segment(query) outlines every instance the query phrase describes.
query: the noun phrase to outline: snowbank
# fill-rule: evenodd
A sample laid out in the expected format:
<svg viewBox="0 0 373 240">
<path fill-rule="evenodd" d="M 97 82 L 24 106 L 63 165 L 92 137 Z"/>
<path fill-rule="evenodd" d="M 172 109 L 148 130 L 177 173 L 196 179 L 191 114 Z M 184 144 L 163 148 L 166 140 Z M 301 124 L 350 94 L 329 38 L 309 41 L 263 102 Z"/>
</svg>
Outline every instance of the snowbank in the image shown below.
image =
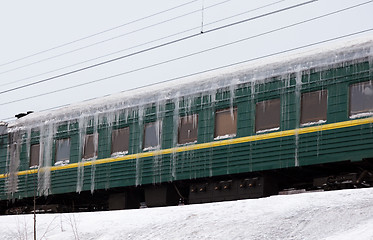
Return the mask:
<svg viewBox="0 0 373 240">
<path fill-rule="evenodd" d="M 315 239 L 340 240 L 361 239 L 373 239 L 373 188 L 326 192 L 304 193 L 303 194 L 274 196 L 265 198 L 206 204 L 145 209 L 87 213 L 51 214 L 37 215 L 37 239 L 130 239 L 220 239 Z M 33 215 L 24 215 L 20 216 L 0 216 L 0 234 L 3 239 L 33 239 Z"/>
</svg>

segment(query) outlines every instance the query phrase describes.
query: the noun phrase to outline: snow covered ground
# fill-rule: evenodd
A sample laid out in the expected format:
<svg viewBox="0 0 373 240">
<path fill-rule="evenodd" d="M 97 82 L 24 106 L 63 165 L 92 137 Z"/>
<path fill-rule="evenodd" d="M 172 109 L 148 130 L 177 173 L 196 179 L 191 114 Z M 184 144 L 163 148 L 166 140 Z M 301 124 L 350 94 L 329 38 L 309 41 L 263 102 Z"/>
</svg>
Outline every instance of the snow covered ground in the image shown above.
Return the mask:
<svg viewBox="0 0 373 240">
<path fill-rule="evenodd" d="M 373 188 L 365 189 L 343 190 L 339 191 L 306 193 L 293 195 L 282 195 L 265 198 L 206 204 L 132 210 L 128 210 L 105 212 L 58 214 L 45 214 L 37 215 L 37 239 L 142 239 L 225 239 L 305 239 L 330 240 L 373 239 Z M 23 215 L 19 216 L 0 216 L 0 233 L 1 239 L 33 239 L 33 215 Z"/>
</svg>

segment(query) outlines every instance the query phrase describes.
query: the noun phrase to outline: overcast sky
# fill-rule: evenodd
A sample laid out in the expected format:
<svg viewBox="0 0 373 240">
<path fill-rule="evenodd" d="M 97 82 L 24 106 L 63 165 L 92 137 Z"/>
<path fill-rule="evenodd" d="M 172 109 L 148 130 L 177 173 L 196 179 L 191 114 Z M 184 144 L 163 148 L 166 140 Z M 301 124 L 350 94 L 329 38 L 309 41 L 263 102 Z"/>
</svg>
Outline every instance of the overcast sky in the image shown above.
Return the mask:
<svg viewBox="0 0 373 240">
<path fill-rule="evenodd" d="M 248 1 L 239 0 L 127 1 L 69 0 L 59 1 L 35 0 L 31 1 L 2 1 L 0 17 L 1 31 L 0 58 L 0 113 L 0 120 L 8 121 L 17 113 L 29 111 L 39 111 L 106 95 L 149 84 L 289 49 L 373 28 L 373 2 L 360 0 L 320 0 L 258 18 L 255 17 L 309 1 L 284 0 Z M 153 67 L 148 66 L 267 32 L 365 2 L 367 4 L 301 24 L 224 47 L 205 52 Z M 114 62 L 27 87 L 22 86 L 69 72 L 111 59 L 137 52 L 174 40 L 183 38 L 197 33 L 195 37 L 119 60 Z M 91 84 L 62 91 L 61 89 L 120 74 L 124 74 Z M 236 25 L 209 32 L 209 30 L 249 18 L 256 18 Z M 372 36 L 373 30 L 365 33 L 338 40 L 343 41 L 366 35 Z M 34 97 L 56 91 L 47 95 Z M 142 70 L 135 70 L 146 67 Z"/>
</svg>

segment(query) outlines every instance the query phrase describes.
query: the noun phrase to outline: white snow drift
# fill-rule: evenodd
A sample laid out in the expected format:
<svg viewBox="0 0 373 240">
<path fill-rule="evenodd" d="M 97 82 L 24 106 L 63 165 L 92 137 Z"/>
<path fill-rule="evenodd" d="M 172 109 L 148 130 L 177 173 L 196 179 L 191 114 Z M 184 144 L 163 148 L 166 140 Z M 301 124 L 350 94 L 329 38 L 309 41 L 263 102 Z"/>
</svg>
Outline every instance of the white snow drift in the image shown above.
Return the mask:
<svg viewBox="0 0 373 240">
<path fill-rule="evenodd" d="M 266 198 L 195 205 L 190 205 L 170 207 L 88 213 L 50 214 L 43 214 L 37 215 L 37 239 L 97 239 L 101 240 L 108 239 L 149 239 L 153 240 L 160 239 L 220 239 L 224 240 L 229 239 L 287 239 L 328 240 L 373 239 L 373 188 L 326 192 L 320 192 L 274 196 Z M 3 239 L 33 239 L 33 215 L 22 215 L 18 216 L 0 216 L 0 234 Z"/>
</svg>

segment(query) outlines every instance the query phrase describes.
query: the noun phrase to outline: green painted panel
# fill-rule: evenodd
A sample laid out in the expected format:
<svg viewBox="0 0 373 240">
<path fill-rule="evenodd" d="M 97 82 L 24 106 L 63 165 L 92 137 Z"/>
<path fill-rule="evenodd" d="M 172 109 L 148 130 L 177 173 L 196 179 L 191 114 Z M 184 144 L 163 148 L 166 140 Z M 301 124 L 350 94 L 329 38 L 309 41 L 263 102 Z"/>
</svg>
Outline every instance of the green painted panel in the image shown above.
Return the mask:
<svg viewBox="0 0 373 240">
<path fill-rule="evenodd" d="M 50 194 L 57 194 L 76 191 L 81 184 L 81 190 L 101 189 L 159 183 L 180 180 L 274 169 L 323 163 L 348 160 L 360 160 L 367 157 L 373 158 L 373 124 L 366 125 L 265 140 L 171 154 L 97 165 L 56 171 L 51 172 Z M 97 127 L 99 137 L 98 158 L 108 158 L 111 154 L 111 130 L 122 127 L 130 127 L 129 154 L 142 152 L 143 131 L 144 123 L 162 119 L 162 140 L 161 145 L 163 149 L 175 147 L 175 132 L 177 128 L 174 124 L 178 117 L 194 113 L 198 113 L 198 143 L 213 142 L 215 110 L 234 106 L 238 108 L 237 129 L 237 137 L 255 135 L 255 104 L 260 101 L 276 98 L 281 98 L 281 131 L 293 129 L 299 127 L 301 93 L 324 89 L 328 90 L 328 103 L 327 124 L 348 120 L 348 89 L 350 84 L 372 79 L 368 61 L 349 65 L 345 64 L 330 70 L 311 69 L 303 72 L 301 77 L 302 87 L 296 85 L 297 80 L 296 73 L 286 77 L 278 76 L 256 84 L 248 83 L 232 89 L 228 88 L 218 90 L 214 96 L 207 92 L 192 97 L 184 96 L 177 103 L 172 100 L 150 104 L 139 110 L 135 108 L 118 113 L 112 123 L 105 119 Z M 70 164 L 81 161 L 79 126 L 78 122 L 69 123 L 61 123 L 53 140 L 70 137 L 71 141 Z M 18 190 L 13 197 L 21 198 L 34 195 L 35 174 L 18 176 Z M 4 135 L 0 137 L 0 173 L 6 173 L 8 136 Z M 27 135 L 22 138 L 20 170 L 29 170 Z M 8 198 L 5 178 L 0 180 L 0 199 Z M 31 143 L 38 143 L 39 129 L 31 131 Z M 87 125 L 87 134 L 95 130 L 93 116 Z M 175 104 L 179 104 L 179 109 L 175 110 Z M 145 116 L 138 117 L 143 111 Z M 53 147 L 53 159 L 55 150 Z"/>
</svg>

